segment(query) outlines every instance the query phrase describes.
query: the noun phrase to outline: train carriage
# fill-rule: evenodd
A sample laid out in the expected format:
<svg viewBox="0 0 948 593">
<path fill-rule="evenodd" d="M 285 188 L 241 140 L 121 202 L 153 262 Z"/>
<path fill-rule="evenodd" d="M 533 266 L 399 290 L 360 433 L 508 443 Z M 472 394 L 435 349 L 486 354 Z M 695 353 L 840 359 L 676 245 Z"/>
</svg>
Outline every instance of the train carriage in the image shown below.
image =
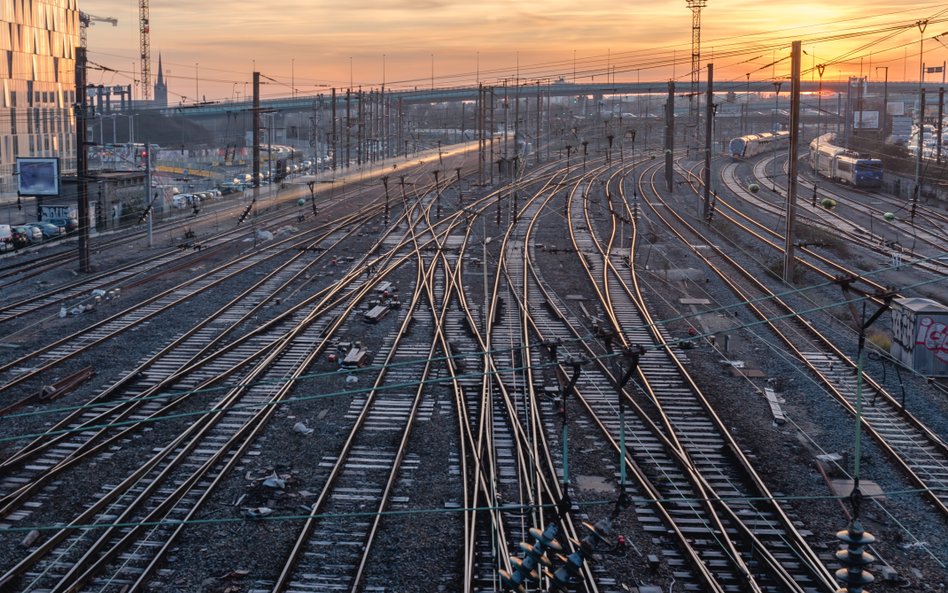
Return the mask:
<svg viewBox="0 0 948 593">
<path fill-rule="evenodd" d="M 777 150 L 788 148 L 790 135 L 788 131 L 778 131 L 774 133 L 767 132 L 759 134 L 751 134 L 732 139 L 729 144 L 729 153 L 733 158 L 742 159 L 749 158 Z"/>
<path fill-rule="evenodd" d="M 883 180 L 883 168 L 881 159 L 864 158 L 853 152 L 833 144 L 836 134 L 830 133 L 818 137 L 812 141 L 809 148 L 810 160 L 810 165 L 816 173 L 831 180 L 845 183 L 862 188 L 868 188 L 881 187 Z"/>
</svg>

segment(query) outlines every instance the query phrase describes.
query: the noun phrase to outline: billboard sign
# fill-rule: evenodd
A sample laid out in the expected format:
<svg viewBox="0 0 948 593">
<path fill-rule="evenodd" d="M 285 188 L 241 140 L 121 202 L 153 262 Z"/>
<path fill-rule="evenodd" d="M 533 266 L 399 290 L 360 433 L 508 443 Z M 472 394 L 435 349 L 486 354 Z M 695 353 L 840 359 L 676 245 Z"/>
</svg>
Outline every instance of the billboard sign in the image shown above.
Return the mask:
<svg viewBox="0 0 948 593">
<path fill-rule="evenodd" d="M 60 192 L 59 158 L 35 158 L 19 157 L 16 159 L 18 174 L 18 194 L 28 196 L 58 196 Z"/>
<path fill-rule="evenodd" d="M 893 116 L 891 124 L 891 134 L 894 136 L 908 140 L 912 132 L 913 125 L 911 117 L 903 116 Z"/>
<path fill-rule="evenodd" d="M 853 115 L 853 129 L 879 129 L 879 111 L 855 111 Z"/>
</svg>

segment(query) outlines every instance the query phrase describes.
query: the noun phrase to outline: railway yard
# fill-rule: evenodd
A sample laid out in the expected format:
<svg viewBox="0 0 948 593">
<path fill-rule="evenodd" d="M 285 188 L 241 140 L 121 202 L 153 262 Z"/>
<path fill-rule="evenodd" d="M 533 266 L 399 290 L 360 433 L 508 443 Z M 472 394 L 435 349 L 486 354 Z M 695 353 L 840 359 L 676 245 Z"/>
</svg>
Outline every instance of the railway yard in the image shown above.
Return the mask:
<svg viewBox="0 0 948 593">
<path fill-rule="evenodd" d="M 714 203 L 702 203 L 702 164 L 676 154 L 674 189 L 665 188 L 662 151 L 645 146 L 636 154 L 556 155 L 491 184 L 479 168 L 476 145 L 345 176 L 312 196 L 304 184 L 255 202 L 226 200 L 154 228 L 151 247 L 144 227 L 92 238 L 94 274 L 76 274 L 75 239 L 1 258 L 0 329 L 0 591 L 199 592 L 461 591 L 702 592 L 831 592 L 837 589 L 839 533 L 854 518 L 873 536 L 870 591 L 946 591 L 948 583 L 948 385 L 896 364 L 890 355 L 892 299 L 914 297 L 946 302 L 948 214 L 944 203 L 906 201 L 800 175 L 793 284 L 782 283 L 787 160 L 714 158 Z M 548 546 L 546 576 L 528 577 L 530 554 Z"/>
</svg>

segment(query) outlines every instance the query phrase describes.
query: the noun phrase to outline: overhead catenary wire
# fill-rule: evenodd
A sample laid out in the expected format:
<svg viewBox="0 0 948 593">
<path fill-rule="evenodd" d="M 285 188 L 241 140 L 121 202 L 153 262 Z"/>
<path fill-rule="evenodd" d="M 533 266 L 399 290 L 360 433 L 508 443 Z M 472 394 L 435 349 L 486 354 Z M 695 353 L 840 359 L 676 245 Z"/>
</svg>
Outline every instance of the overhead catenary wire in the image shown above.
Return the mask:
<svg viewBox="0 0 948 593">
<path fill-rule="evenodd" d="M 767 31 L 735 37 L 724 37 L 705 42 L 715 46 L 715 59 L 743 58 L 778 48 L 786 47 L 791 39 L 799 39 L 808 45 L 830 43 L 873 35 L 882 35 L 886 38 L 913 28 L 919 17 L 914 16 L 893 25 L 876 25 L 879 19 L 908 14 L 908 11 L 895 11 L 881 15 L 865 16 L 827 23 Z M 602 55 L 587 56 L 579 60 L 580 68 L 575 75 L 581 79 L 632 73 L 671 67 L 679 63 L 690 63 L 690 54 L 686 55 L 686 43 Z M 476 76 L 483 82 L 519 79 L 526 84 L 572 77 L 574 62 L 566 58 L 532 64 L 520 64 L 518 68 L 508 66 L 480 69 L 476 72 L 470 71 L 438 74 L 435 78 L 441 85 L 466 84 Z M 290 79 L 290 76 L 275 76 L 274 80 L 286 88 L 329 87 L 346 87 L 357 84 L 364 87 L 378 87 L 382 82 L 373 80 L 353 81 L 306 79 L 298 76 L 293 84 L 278 79 Z M 423 77 L 385 80 L 386 88 L 394 90 L 403 88 L 407 90 L 427 82 L 432 78 Z M 225 84 L 245 84 L 249 73 L 219 68 L 209 68 L 205 70 L 230 74 L 242 74 L 241 78 L 208 78 L 207 81 Z M 944 16 L 948 10 L 940 10 L 925 18 L 931 25 L 948 22 Z M 192 77 L 168 73 L 165 78 L 191 81 Z M 127 77 L 135 83 L 133 71 L 112 70 Z M 127 57 L 96 51 L 96 55 L 123 59 Z M 872 41 L 862 46 L 864 52 L 882 41 Z M 174 67 L 188 68 L 192 65 L 168 63 Z M 825 63 L 836 64 L 843 63 L 838 58 Z M 690 71 L 682 73 L 681 77 L 690 75 Z M 720 85 L 727 82 L 722 78 Z"/>
<path fill-rule="evenodd" d="M 195 417 L 226 412 L 221 409 L 208 408 L 194 411 L 169 414 L 144 420 L 132 420 L 115 423 L 69 428 L 39 433 L 0 437 L 0 443 L 80 432 L 96 428 L 122 427 L 143 423 L 151 423 L 188 417 Z M 261 409 L 268 406 L 285 405 L 330 397 L 339 397 L 376 391 L 418 386 L 418 381 L 405 384 L 387 385 L 380 389 L 366 388 L 336 391 L 313 396 L 298 396 L 274 402 L 235 405 L 234 409 Z M 819 312 L 845 305 L 865 302 L 869 297 L 859 297 L 817 306 L 803 311 L 742 323 L 733 329 L 746 329 L 764 325 L 776 320 L 792 319 L 807 314 Z M 163 395 L 151 396 L 147 399 L 176 396 L 192 395 L 229 389 L 229 385 L 208 390 L 169 392 Z M 100 408 L 110 404 L 121 405 L 134 402 L 134 397 L 106 403 L 101 402 L 66 409 Z M 5 417 L 14 418 L 29 415 L 61 413 L 63 409 L 55 409 L 19 414 L 10 414 Z M 593 356 L 589 361 L 610 360 L 623 356 L 621 352 L 610 353 Z M 365 373 L 383 370 L 384 366 L 370 366 L 359 369 L 342 369 L 351 373 Z M 391 367 L 423 364 L 432 359 L 425 358 L 387 365 Z M 472 378 L 495 375 L 492 371 L 456 375 L 461 378 Z M 645 351 L 662 349 L 675 345 L 675 343 L 643 345 Z M 424 380 L 426 384 L 436 385 L 453 381 L 451 377 Z M 601 339 L 597 334 L 573 340 L 598 343 Z M 912 287 L 947 281 L 948 277 L 914 284 Z M 535 369 L 555 366 L 563 363 L 559 361 L 531 366 Z M 713 333 L 690 335 L 689 339 L 709 338 Z M 507 353 L 518 348 L 490 350 L 490 354 Z M 328 373 L 319 373 L 314 376 L 339 375 L 339 370 Z M 282 384 L 286 381 L 264 382 L 258 384 Z M 458 357 L 441 357 L 437 360 L 445 361 Z M 293 382 L 302 381 L 311 376 L 304 375 Z M 483 356 L 484 352 L 472 352 L 476 356 Z M 541 347 L 543 342 L 537 342 L 534 347 Z M 525 370 L 525 367 L 510 370 Z"/>
</svg>

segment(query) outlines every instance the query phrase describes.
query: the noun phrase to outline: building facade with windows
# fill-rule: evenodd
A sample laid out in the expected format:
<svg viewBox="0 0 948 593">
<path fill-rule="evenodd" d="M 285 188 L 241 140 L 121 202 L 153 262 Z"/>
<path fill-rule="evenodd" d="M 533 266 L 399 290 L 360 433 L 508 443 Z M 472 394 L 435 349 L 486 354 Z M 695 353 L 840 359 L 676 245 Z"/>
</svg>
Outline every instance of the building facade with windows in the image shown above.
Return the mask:
<svg viewBox="0 0 948 593">
<path fill-rule="evenodd" d="M 76 94 L 75 81 L 75 55 L 79 40 L 79 17 L 78 0 L 0 0 L 0 114 L 0 195 L 16 194 L 15 162 L 17 157 L 59 157 L 61 172 L 76 172 L 75 111 Z"/>
</svg>

